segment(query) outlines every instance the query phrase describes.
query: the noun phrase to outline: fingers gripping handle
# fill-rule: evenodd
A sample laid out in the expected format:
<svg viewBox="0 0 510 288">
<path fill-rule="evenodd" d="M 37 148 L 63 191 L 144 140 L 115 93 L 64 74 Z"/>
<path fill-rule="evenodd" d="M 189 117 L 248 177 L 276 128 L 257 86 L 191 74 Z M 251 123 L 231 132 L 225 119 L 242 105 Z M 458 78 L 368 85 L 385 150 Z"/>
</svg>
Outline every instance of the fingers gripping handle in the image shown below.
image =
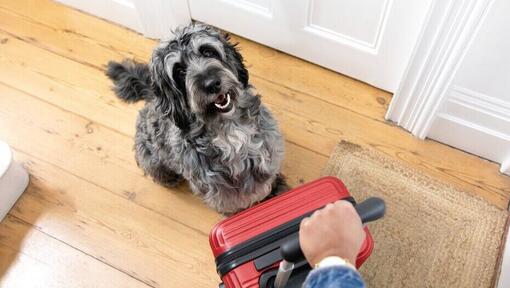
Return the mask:
<svg viewBox="0 0 510 288">
<path fill-rule="evenodd" d="M 385 205 L 384 201 L 380 198 L 375 197 L 371 197 L 362 202 L 355 206 L 355 209 L 360 217 L 363 224 L 376 220 L 384 216 L 385 212 Z M 293 263 L 297 263 L 305 258 L 301 249 L 299 241 L 299 237 L 295 237 L 282 244 L 280 248 L 283 259 L 289 262 Z"/>
</svg>

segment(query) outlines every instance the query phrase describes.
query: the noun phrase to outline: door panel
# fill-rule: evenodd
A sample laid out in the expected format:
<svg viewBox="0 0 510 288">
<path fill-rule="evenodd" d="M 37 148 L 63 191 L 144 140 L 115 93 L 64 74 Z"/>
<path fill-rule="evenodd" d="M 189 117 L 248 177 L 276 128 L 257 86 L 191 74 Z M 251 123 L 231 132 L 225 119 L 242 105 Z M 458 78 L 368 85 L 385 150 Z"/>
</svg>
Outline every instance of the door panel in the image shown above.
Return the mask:
<svg viewBox="0 0 510 288">
<path fill-rule="evenodd" d="M 391 92 L 396 91 L 431 4 L 431 0 L 240 0 L 188 0 L 192 18 L 218 27 L 347 75 Z"/>
<path fill-rule="evenodd" d="M 348 0 L 344 1 L 332 0 L 310 0 L 308 28 L 313 28 L 328 32 L 335 35 L 360 42 L 370 47 L 374 47 L 378 38 L 382 31 L 382 23 L 387 17 L 389 6 L 389 0 L 382 1 L 364 0 Z M 353 14 L 352 11 L 359 11 Z"/>
</svg>

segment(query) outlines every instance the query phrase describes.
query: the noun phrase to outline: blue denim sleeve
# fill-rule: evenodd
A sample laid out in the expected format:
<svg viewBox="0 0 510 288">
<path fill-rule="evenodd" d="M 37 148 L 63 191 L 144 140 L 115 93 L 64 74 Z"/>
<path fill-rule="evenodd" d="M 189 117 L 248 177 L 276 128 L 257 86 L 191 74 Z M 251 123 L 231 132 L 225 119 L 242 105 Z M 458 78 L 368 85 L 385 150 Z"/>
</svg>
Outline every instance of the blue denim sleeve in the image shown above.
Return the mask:
<svg viewBox="0 0 510 288">
<path fill-rule="evenodd" d="M 303 284 L 302 288 L 364 288 L 365 286 L 360 274 L 356 271 L 348 267 L 342 266 L 332 266 L 328 267 L 325 267 L 313 269 L 309 274 Z"/>
</svg>

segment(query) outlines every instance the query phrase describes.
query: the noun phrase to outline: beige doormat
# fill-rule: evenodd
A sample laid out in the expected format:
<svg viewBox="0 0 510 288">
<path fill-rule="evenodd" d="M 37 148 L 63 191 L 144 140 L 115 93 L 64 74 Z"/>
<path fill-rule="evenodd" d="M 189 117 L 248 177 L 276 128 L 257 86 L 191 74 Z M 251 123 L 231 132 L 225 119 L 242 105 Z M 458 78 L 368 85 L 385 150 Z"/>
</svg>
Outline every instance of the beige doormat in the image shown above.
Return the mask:
<svg viewBox="0 0 510 288">
<path fill-rule="evenodd" d="M 508 213 L 464 192 L 455 189 L 407 166 L 403 163 L 376 151 L 366 149 L 354 144 L 342 141 L 334 151 L 324 172 L 325 175 L 334 175 L 342 180 L 355 198 L 360 201 L 370 196 L 383 197 L 387 205 L 387 213 L 384 219 L 370 224 L 369 228 L 375 240 L 375 248 L 371 256 L 360 270 L 369 287 L 493 287 L 499 274 L 499 259 Z"/>
</svg>

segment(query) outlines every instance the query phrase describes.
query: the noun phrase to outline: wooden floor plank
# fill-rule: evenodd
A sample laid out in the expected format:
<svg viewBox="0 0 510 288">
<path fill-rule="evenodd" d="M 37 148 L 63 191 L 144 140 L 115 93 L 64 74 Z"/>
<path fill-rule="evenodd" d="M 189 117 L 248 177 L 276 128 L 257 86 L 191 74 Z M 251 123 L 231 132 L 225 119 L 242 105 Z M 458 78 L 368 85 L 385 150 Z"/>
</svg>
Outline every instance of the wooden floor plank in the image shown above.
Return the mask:
<svg viewBox="0 0 510 288">
<path fill-rule="evenodd" d="M 15 38 L 0 31 L 0 38 L 4 39 L 0 47 L 0 72 L 1 81 L 34 95 L 47 102 L 54 103 L 70 111 L 86 115 L 102 123 L 109 123 L 113 129 L 127 135 L 133 135 L 134 131 L 133 119 L 141 105 L 128 105 L 123 103 L 111 93 L 111 83 L 101 71 L 83 65 L 77 62 L 64 58 Z M 31 79 L 28 84 L 25 79 Z M 108 109 L 104 111 L 104 106 Z M 107 113 L 97 113 L 102 111 Z"/>
<path fill-rule="evenodd" d="M 29 224 L 9 214 L 0 226 L 0 287 L 22 287 L 26 288 L 37 287 L 102 287 L 106 288 L 115 287 L 152 287 L 120 271 L 101 262 L 86 254 L 39 231 Z"/>
<path fill-rule="evenodd" d="M 137 51 L 142 55 L 135 55 L 131 52 L 121 50 L 127 47 L 115 47 L 108 43 L 101 43 L 99 37 L 91 38 L 88 36 L 74 31 L 79 29 L 75 26 L 66 25 L 62 22 L 68 23 L 66 19 L 62 19 L 62 13 L 53 20 L 60 19 L 60 25 L 56 27 L 46 23 L 40 22 L 41 18 L 35 9 L 29 9 L 25 11 L 15 11 L 7 9 L 4 5 L 18 5 L 15 3 L 4 3 L 0 5 L 0 15 L 2 18 L 2 23 L 0 30 L 15 36 L 31 44 L 48 50 L 58 54 L 95 68 L 100 69 L 110 60 L 121 60 L 125 58 L 140 58 L 144 55 L 143 60 L 147 60 L 156 42 L 139 36 L 140 40 L 146 43 L 144 51 Z M 125 35 L 126 33 L 122 28 L 116 34 Z M 45 2 L 41 1 L 37 6 Z M 19 12 L 27 12 L 23 14 L 19 14 Z"/>
<path fill-rule="evenodd" d="M 152 50 L 153 46 L 152 40 L 148 40 L 141 35 L 125 28 L 113 24 L 77 10 L 73 10 L 68 7 L 50 0 L 17 0 L 15 1 L 0 1 L 0 9 L 6 10 L 13 14 L 24 17 L 28 21 L 46 26 L 52 28 L 54 34 L 62 36 L 72 34 L 76 37 L 80 37 L 94 42 L 101 46 L 108 47 L 123 57 L 135 58 L 140 55 Z"/>
</svg>

